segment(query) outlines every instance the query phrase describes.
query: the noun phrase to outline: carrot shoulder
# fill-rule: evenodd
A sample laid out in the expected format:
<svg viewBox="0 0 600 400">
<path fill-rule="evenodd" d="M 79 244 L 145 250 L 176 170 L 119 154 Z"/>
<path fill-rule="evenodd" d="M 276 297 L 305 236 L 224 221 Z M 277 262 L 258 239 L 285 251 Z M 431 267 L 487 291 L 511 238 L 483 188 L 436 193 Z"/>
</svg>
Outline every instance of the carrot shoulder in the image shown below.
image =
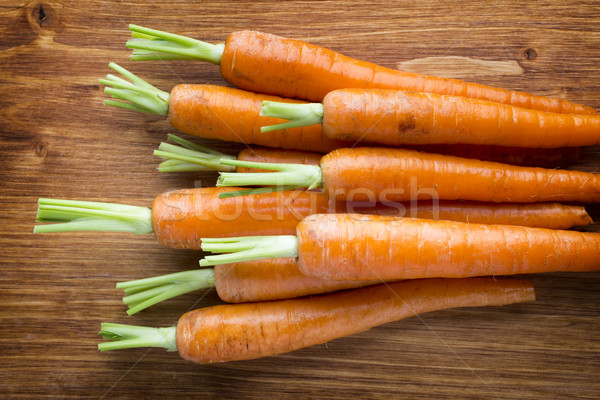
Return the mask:
<svg viewBox="0 0 600 400">
<path fill-rule="evenodd" d="M 130 24 L 133 38 L 126 45 L 134 50 L 131 60 L 174 59 L 198 59 L 220 65 L 222 77 L 237 86 L 251 91 L 304 99 L 311 101 L 321 101 L 329 91 L 345 88 L 374 88 L 439 93 L 477 98 L 535 109 L 571 113 L 597 113 L 593 108 L 571 103 L 565 100 L 540 96 L 455 80 L 398 71 L 348 57 L 328 49 L 298 40 L 288 39 L 265 33 L 250 31 L 235 32 L 229 35 L 225 44 L 214 45 L 190 38 Z"/>
<path fill-rule="evenodd" d="M 179 320 L 176 327 L 164 328 L 152 328 L 113 324 L 102 324 L 101 336 L 116 341 L 100 343 L 99 350 L 107 350 L 148 346 L 163 347 L 171 351 L 177 350 L 181 358 L 200 363 L 211 363 L 254 359 L 292 351 L 370 329 L 376 326 L 433 311 L 459 307 L 499 306 L 513 303 L 535 301 L 535 296 L 532 284 L 524 281 L 480 278 L 455 280 L 449 279 L 416 280 L 379 285 L 320 296 L 278 301 L 215 306 L 186 313 Z"/>
</svg>

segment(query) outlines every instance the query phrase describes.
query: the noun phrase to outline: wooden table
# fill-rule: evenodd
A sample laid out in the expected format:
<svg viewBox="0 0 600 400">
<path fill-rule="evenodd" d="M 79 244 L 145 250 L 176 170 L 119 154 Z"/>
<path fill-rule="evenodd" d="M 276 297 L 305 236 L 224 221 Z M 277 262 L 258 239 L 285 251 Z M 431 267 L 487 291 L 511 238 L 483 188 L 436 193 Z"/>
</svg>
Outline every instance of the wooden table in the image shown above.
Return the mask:
<svg viewBox="0 0 600 400">
<path fill-rule="evenodd" d="M 115 282 L 195 268 L 199 253 L 161 248 L 151 236 L 99 233 L 32 234 L 38 197 L 53 197 L 102 201 L 149 206 L 155 195 L 171 189 L 214 184 L 215 174 L 158 174 L 153 150 L 172 130 L 164 119 L 103 106 L 104 93 L 97 80 L 109 72 L 108 61 L 116 61 L 165 90 L 184 82 L 224 84 L 215 66 L 196 62 L 129 62 L 125 42 L 131 22 L 219 43 L 232 31 L 250 28 L 305 40 L 393 68 L 402 68 L 558 97 L 600 108 L 600 4 L 592 1 L 559 1 L 329 2 L 28 1 L 3 0 L 0 4 L 0 196 L 2 215 L 0 234 L 0 391 L 3 398 L 349 398 L 500 398 L 505 399 L 600 398 L 600 273 L 532 275 L 538 298 L 537 303 L 437 312 L 375 328 L 370 331 L 284 355 L 252 361 L 203 366 L 190 363 L 159 348 L 100 353 L 96 348 L 100 322 L 109 321 L 154 326 L 171 326 L 185 310 L 220 303 L 214 290 L 186 295 L 128 318 Z M 591 148 L 574 168 L 599 173 L 598 151 Z M 234 153 L 240 146 L 211 142 L 215 148 Z M 598 224 L 585 229 L 598 232 Z"/>
</svg>

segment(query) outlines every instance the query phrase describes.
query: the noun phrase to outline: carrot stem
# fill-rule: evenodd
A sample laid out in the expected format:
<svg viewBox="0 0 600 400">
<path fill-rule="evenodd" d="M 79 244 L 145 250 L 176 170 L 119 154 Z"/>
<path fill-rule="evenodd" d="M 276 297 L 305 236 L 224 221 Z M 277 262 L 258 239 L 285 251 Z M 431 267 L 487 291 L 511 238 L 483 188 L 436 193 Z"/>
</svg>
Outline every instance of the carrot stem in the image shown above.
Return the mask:
<svg viewBox="0 0 600 400">
<path fill-rule="evenodd" d="M 97 231 L 128 232 L 138 234 L 153 233 L 151 209 L 143 207 L 97 202 L 39 198 L 36 218 L 36 222 L 53 222 L 55 223 L 34 226 L 34 233 L 42 233 L 76 231 Z"/>
<path fill-rule="evenodd" d="M 221 172 L 216 185 L 219 186 L 268 186 L 271 191 L 277 191 L 294 189 L 299 188 L 306 188 L 309 190 L 322 187 L 322 172 L 319 166 L 312 165 L 273 163 L 266 163 L 237 160 L 230 160 L 222 159 L 221 163 L 227 165 L 232 165 L 238 167 L 244 167 L 271 170 L 278 172 L 260 173 L 247 173 Z M 221 197 L 228 197 L 233 196 L 240 192 L 224 193 Z"/>
<path fill-rule="evenodd" d="M 132 33 L 132 39 L 128 40 L 126 44 L 127 47 L 133 49 L 133 53 L 129 59 L 133 61 L 160 60 L 197 60 L 206 61 L 214 64 L 219 65 L 225 44 L 211 44 L 195 39 L 158 30 L 148 28 L 136 25 L 130 24 L 129 28 Z"/>
<path fill-rule="evenodd" d="M 99 351 L 106 351 L 120 349 L 144 347 L 160 347 L 164 348 L 168 351 L 177 351 L 176 338 L 176 326 L 161 328 L 143 327 L 130 325 L 110 323 L 102 323 L 99 334 L 106 340 L 112 340 L 112 342 L 105 342 L 98 345 Z"/>
<path fill-rule="evenodd" d="M 288 120 L 287 122 L 261 127 L 261 132 L 265 133 L 282 129 L 288 129 L 318 124 L 322 123 L 324 113 L 324 109 L 322 103 L 286 103 L 270 101 L 263 101 L 260 116 L 279 118 Z"/>
<path fill-rule="evenodd" d="M 199 262 L 201 266 L 209 266 L 270 258 L 293 257 L 298 257 L 298 250 L 297 239 L 295 235 L 278 235 L 274 236 L 255 236 L 220 238 L 202 238 L 201 250 L 212 253 L 217 252 L 227 254 L 211 255 L 207 256 Z"/>
<path fill-rule="evenodd" d="M 107 75 L 106 79 L 100 79 L 98 83 L 108 86 L 103 92 L 110 94 L 112 98 L 124 101 L 105 100 L 104 104 L 127 109 L 139 112 L 167 116 L 169 112 L 169 103 L 170 97 L 169 93 L 162 91 L 138 77 L 124 68 L 112 62 L 108 66 L 130 80 L 126 80 L 111 74 Z"/>
<path fill-rule="evenodd" d="M 132 315 L 151 306 L 166 300 L 194 291 L 214 287 L 215 283 L 214 270 L 210 269 L 199 269 L 137 280 L 125 282 L 121 282 L 116 285 L 116 289 L 123 289 L 126 295 L 123 299 L 124 304 L 128 305 L 127 315 Z"/>
</svg>

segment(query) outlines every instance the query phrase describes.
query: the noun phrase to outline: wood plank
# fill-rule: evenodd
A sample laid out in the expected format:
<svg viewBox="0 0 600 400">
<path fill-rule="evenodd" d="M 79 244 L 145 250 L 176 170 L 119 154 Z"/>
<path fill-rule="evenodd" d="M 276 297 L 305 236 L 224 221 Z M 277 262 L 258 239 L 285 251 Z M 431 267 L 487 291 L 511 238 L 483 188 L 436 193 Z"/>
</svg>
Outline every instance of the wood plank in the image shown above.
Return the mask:
<svg viewBox="0 0 600 400">
<path fill-rule="evenodd" d="M 163 118 L 103 107 L 104 93 L 97 80 L 109 72 L 108 62 L 115 61 L 166 91 L 179 82 L 225 84 L 215 66 L 194 62 L 131 63 L 124 43 L 128 36 L 127 23 L 137 23 L 218 43 L 234 30 L 255 29 L 305 40 L 393 68 L 404 68 L 558 97 L 599 108 L 600 5 L 593 1 L 470 2 L 466 1 L 423 2 L 281 1 L 192 2 L 172 1 L 7 1 L 0 3 L 0 94 L 0 201 L 4 216 L 0 229 L 0 393 L 7 398 L 303 398 L 341 399 L 350 397 L 373 398 L 600 398 L 600 288 L 600 273 L 529 276 L 535 283 L 538 299 L 534 304 L 436 312 L 287 354 L 258 360 L 205 366 L 189 363 L 159 349 L 99 353 L 96 348 L 100 322 L 109 321 L 158 326 L 172 325 L 188 309 L 220 303 L 215 291 L 198 292 L 177 298 L 129 318 L 114 286 L 115 282 L 195 268 L 200 253 L 161 248 L 152 237 L 104 233 L 32 234 L 38 197 L 72 198 L 148 206 L 156 195 L 169 189 L 214 185 L 215 174 L 158 175 L 152 150 L 173 130 Z M 599 173 L 598 148 L 590 148 L 574 168 Z M 210 145 L 233 155 L 243 146 L 207 140 Z M 599 207 L 589 207 L 597 221 Z M 599 231 L 597 223 L 585 230 Z"/>
</svg>

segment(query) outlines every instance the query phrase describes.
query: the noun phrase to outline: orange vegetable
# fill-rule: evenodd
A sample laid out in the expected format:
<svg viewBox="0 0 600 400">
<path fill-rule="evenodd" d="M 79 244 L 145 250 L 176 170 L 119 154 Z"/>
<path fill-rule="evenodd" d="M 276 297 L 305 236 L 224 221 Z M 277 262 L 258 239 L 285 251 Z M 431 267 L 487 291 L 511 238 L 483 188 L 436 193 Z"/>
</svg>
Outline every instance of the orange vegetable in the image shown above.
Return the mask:
<svg viewBox="0 0 600 400">
<path fill-rule="evenodd" d="M 276 258 L 250 261 L 223 265 L 216 265 L 214 269 L 206 268 L 181 272 L 126 282 L 117 283 L 117 289 L 124 289 L 125 296 L 122 301 L 129 306 L 127 313 L 131 315 L 160 302 L 193 291 L 215 287 L 221 300 L 231 303 L 266 301 L 298 297 L 331 292 L 343 289 L 354 288 L 379 283 L 381 281 L 343 281 L 322 279 L 304 275 L 299 272 L 295 258 Z"/>
<path fill-rule="evenodd" d="M 298 188 L 305 187 L 312 189 L 321 187 L 332 200 L 379 201 L 403 201 L 421 199 L 466 200 L 500 202 L 544 202 L 551 201 L 574 202 L 600 202 L 600 182 L 598 175 L 579 171 L 524 167 L 421 152 L 403 149 L 375 148 L 336 149 L 321 159 L 320 166 L 245 162 L 237 160 L 222 160 L 223 164 L 279 171 L 270 173 L 233 173 L 221 172 L 217 185 L 230 186 L 272 185 L 275 191 L 277 186 Z M 240 195 L 243 191 L 228 195 Z"/>
<path fill-rule="evenodd" d="M 600 143 L 600 115 L 554 113 L 465 97 L 375 89 L 340 89 L 327 94 L 322 103 L 297 104 L 265 102 L 261 113 L 265 116 L 288 119 L 290 121 L 263 128 L 262 132 L 269 132 L 281 128 L 294 128 L 321 122 L 324 135 L 333 140 L 359 141 L 389 145 L 464 144 L 510 146 L 532 148 L 551 148 L 594 145 Z"/>
<path fill-rule="evenodd" d="M 189 312 L 183 315 L 175 326 L 167 328 L 153 328 L 107 323 L 102 324 L 100 335 L 115 342 L 103 342 L 98 346 L 101 351 L 138 347 L 163 347 L 170 351 L 176 351 L 185 359 L 200 363 L 210 363 L 254 359 L 292 351 L 370 329 L 376 326 L 427 312 L 458 307 L 500 306 L 513 303 L 535 301 L 535 294 L 532 284 L 526 281 L 479 278 L 469 279 L 444 279 L 416 280 L 378 285 L 326 295 L 279 301 L 214 306 Z"/>
<path fill-rule="evenodd" d="M 400 71 L 353 59 L 328 49 L 298 40 L 288 39 L 265 33 L 250 31 L 235 32 L 228 36 L 225 44 L 213 45 L 197 40 L 135 25 L 129 25 L 134 39 L 127 42 L 127 46 L 134 50 L 131 60 L 170 59 L 198 59 L 220 65 L 221 76 L 227 81 L 246 90 L 314 101 L 320 101 L 331 91 L 344 88 L 373 88 L 414 91 L 470 97 L 535 109 L 557 112 L 596 114 L 595 109 L 560 99 L 540 96 L 451 79 L 447 79 Z"/>
<path fill-rule="evenodd" d="M 105 100 L 106 104 L 142 112 L 168 116 L 171 125 L 180 131 L 206 139 L 215 139 L 274 148 L 293 149 L 324 153 L 340 147 L 352 147 L 352 142 L 328 139 L 323 133 L 320 125 L 316 125 L 280 130 L 269 134 L 261 133 L 261 127 L 281 122 L 282 120 L 259 115 L 263 101 L 302 103 L 299 101 L 258 94 L 221 86 L 205 85 L 178 85 L 173 88 L 170 94 L 154 87 L 118 65 L 111 63 L 111 67 L 132 81 L 131 83 L 110 74 L 99 82 L 108 86 L 105 91 L 116 99 L 125 101 Z M 567 163 L 575 157 L 572 153 L 567 154 L 564 149 L 533 149 L 480 146 L 472 146 L 456 145 L 435 149 L 446 154 L 469 155 L 494 161 L 507 161 L 521 165 L 528 165 L 533 161 L 538 165 L 547 165 L 553 167 Z M 202 148 L 210 162 L 202 164 L 205 168 L 220 169 L 215 163 L 214 156 L 224 156 L 202 146 L 194 145 Z M 190 164 L 183 167 L 179 164 L 184 158 L 180 157 L 178 162 L 170 161 L 179 167 L 168 166 L 165 171 L 189 170 Z"/>
<path fill-rule="evenodd" d="M 234 238 L 203 238 L 202 250 L 210 252 L 228 253 L 204 257 L 199 264 L 205 266 L 272 257 L 298 257 L 298 269 L 306 275 L 335 280 L 390 280 L 432 278 L 461 278 L 477 276 L 509 275 L 564 271 L 600 271 L 600 234 L 594 233 L 504 225 L 492 225 L 356 214 L 317 214 L 306 218 L 297 225 L 296 235 L 262 236 Z"/>
<path fill-rule="evenodd" d="M 151 208 L 107 203 L 64 200 L 39 199 L 37 221 L 56 223 L 36 225 L 34 232 L 91 231 L 118 231 L 145 234 L 154 233 L 159 243 L 170 248 L 189 249 L 201 249 L 201 237 L 225 237 L 261 234 L 268 235 L 293 234 L 299 221 L 309 215 L 317 213 L 351 212 L 404 216 L 418 216 L 424 218 L 437 218 L 486 223 L 520 224 L 553 228 L 566 228 L 592 223 L 591 219 L 583 207 L 557 204 L 510 204 L 498 205 L 479 203 L 441 202 L 437 204 L 425 202 L 413 203 L 401 203 L 389 202 L 385 204 L 330 202 L 325 195 L 315 192 L 289 191 L 220 199 L 219 195 L 237 190 L 233 188 L 214 188 L 210 187 L 170 191 L 156 197 Z"/>
</svg>

